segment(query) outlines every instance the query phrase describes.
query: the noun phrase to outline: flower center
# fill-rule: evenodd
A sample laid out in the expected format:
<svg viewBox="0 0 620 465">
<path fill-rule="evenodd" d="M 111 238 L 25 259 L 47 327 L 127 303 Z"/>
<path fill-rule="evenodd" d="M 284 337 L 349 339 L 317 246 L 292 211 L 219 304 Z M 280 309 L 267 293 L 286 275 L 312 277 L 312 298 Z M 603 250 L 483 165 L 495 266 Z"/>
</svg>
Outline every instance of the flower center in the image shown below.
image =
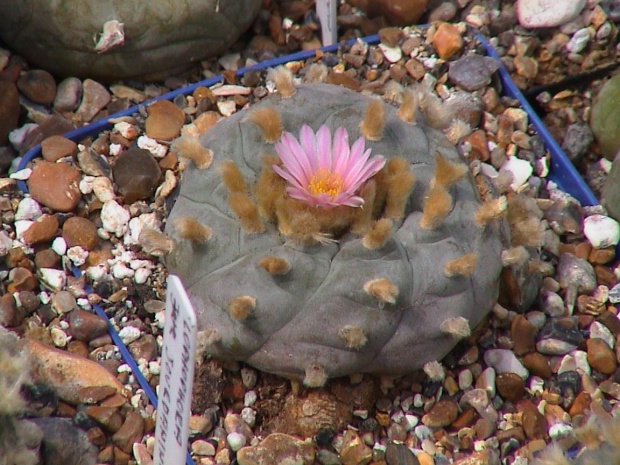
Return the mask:
<svg viewBox="0 0 620 465">
<path fill-rule="evenodd" d="M 313 195 L 326 194 L 330 195 L 331 197 L 335 197 L 340 194 L 343 188 L 343 181 L 341 176 L 328 170 L 329 169 L 322 168 L 313 174 L 310 180 L 308 187 L 309 193 Z"/>
</svg>

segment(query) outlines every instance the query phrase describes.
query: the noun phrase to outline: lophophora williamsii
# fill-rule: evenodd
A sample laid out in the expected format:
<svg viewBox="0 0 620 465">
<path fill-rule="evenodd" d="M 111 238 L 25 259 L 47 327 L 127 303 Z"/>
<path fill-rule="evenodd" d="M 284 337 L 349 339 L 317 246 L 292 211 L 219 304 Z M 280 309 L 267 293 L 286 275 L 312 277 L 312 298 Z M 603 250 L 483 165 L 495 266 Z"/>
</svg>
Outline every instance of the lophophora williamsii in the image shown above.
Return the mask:
<svg viewBox="0 0 620 465">
<path fill-rule="evenodd" d="M 147 230 L 141 237 L 146 250 L 163 252 L 169 272 L 180 276 L 198 313 L 200 355 L 245 362 L 267 372 L 302 380 L 309 387 L 321 386 L 330 378 L 359 372 L 398 376 L 426 366 L 431 367 L 473 329 L 497 303 L 502 266 L 524 266 L 529 257 L 523 247 L 514 248 L 506 234 L 507 196 L 493 196 L 482 202 L 472 174 L 454 146 L 441 131 L 432 128 L 419 110 L 424 95 L 416 91 L 406 91 L 398 108 L 382 101 L 338 86 L 323 84 L 296 84 L 284 67 L 270 71 L 278 90 L 260 102 L 217 123 L 199 138 L 181 137 L 172 147 L 191 161 L 184 172 L 178 197 L 168 218 L 165 236 Z"/>
</svg>

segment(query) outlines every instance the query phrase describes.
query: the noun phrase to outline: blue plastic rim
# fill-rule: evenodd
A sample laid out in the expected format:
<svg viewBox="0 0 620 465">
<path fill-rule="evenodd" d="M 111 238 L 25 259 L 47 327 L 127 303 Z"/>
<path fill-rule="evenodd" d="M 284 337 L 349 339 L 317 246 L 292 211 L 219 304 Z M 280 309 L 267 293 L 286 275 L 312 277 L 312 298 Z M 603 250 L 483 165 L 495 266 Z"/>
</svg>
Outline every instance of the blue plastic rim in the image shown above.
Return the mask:
<svg viewBox="0 0 620 465">
<path fill-rule="evenodd" d="M 507 70 L 500 61 L 500 57 L 488 41 L 480 33 L 474 33 L 475 37 L 485 46 L 487 54 L 498 61 L 500 65 L 498 70 L 504 90 L 509 96 L 518 100 L 528 115 L 531 122 L 543 139 L 551 155 L 552 164 L 548 178 L 556 183 L 559 188 L 573 196 L 584 206 L 597 205 L 598 201 L 565 154 L 526 99 L 512 80 Z M 103 130 L 111 129 L 113 125 L 110 120 L 132 115 L 140 111 L 140 106 L 144 107 L 159 100 L 171 100 L 180 95 L 187 96 L 200 86 L 209 87 L 224 81 L 223 75 L 218 75 L 148 100 L 85 126 L 67 133 L 63 136 L 76 142 L 86 137 L 98 135 Z M 153 406 L 157 409 L 157 396 L 139 369 L 137 364 L 111 323 L 105 311 L 99 305 L 93 305 L 95 313 L 108 320 L 108 331 L 114 343 L 118 348 L 125 362 L 129 365 L 136 380 L 147 396 Z M 340 45 L 336 44 L 317 49 L 300 52 L 259 63 L 236 71 L 236 76 L 241 77 L 248 71 L 265 69 L 285 64 L 291 61 L 306 60 L 315 56 L 318 50 L 329 53 L 337 51 Z M 40 156 L 42 147 L 38 144 L 25 153 L 16 169 L 22 170 L 35 158 Z M 379 35 L 374 35 L 360 39 L 372 45 L 379 42 Z M 28 193 L 26 181 L 18 181 L 18 186 L 22 192 Z M 81 271 L 73 265 L 71 271 L 77 278 L 82 275 Z M 185 465 L 195 465 L 188 451 Z M 347 45 L 353 45 L 358 39 L 347 41 Z M 89 285 L 85 287 L 88 292 L 93 292 Z"/>
</svg>

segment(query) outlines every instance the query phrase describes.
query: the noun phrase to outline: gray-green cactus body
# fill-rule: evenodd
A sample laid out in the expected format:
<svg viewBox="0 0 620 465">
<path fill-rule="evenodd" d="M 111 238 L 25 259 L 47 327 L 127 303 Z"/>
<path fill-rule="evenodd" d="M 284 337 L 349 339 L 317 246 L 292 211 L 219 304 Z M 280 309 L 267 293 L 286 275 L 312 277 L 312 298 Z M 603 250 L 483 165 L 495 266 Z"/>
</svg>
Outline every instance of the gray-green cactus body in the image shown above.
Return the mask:
<svg viewBox="0 0 620 465">
<path fill-rule="evenodd" d="M 218 170 L 213 168 L 221 161 L 233 160 L 251 187 L 256 181 L 262 168 L 262 156 L 276 154 L 273 144 L 265 143 L 260 127 L 247 120 L 245 110 L 221 121 L 204 134 L 201 142 L 214 152 L 214 166 L 204 170 L 189 165 L 183 177 L 179 195 L 169 217 L 166 233 L 176 240 L 173 252 L 166 258 L 169 271 L 181 277 L 198 314 L 199 330 L 206 333 L 216 330 L 220 337 L 204 350 L 215 357 L 246 362 L 262 370 L 294 378 L 303 378 L 309 367 L 321 367 L 329 378 L 359 372 L 398 375 L 420 368 L 428 361 L 441 359 L 459 340 L 439 325 L 446 320 L 464 316 L 472 329 L 490 310 L 497 300 L 502 244 L 497 224 L 479 226 L 473 218 L 481 203 L 472 177 L 468 174 L 449 188 L 455 204 L 446 219 L 436 229 L 424 229 L 419 226 L 426 194 L 435 172 L 434 154 L 438 151 L 451 162 L 464 162 L 443 134 L 420 121 L 411 125 L 398 118 L 396 108 L 388 104 L 382 140 L 366 144 L 378 155 L 406 158 L 416 179 L 403 219 L 395 223 L 393 235 L 382 248 L 372 250 L 363 246 L 361 238 L 347 232 L 334 243 L 305 247 L 279 234 L 276 225 L 268 224 L 265 233 L 245 234 L 227 202 L 227 193 Z M 316 130 L 325 123 L 334 131 L 339 125 L 347 129 L 351 142 L 358 138 L 369 97 L 332 85 L 301 85 L 289 100 L 273 94 L 253 107 L 272 105 L 281 113 L 284 130 L 297 135 L 303 123 Z M 202 246 L 178 237 L 172 227 L 176 218 L 189 215 L 213 229 L 212 238 Z M 387 277 L 399 290 L 395 304 L 381 301 L 363 290 L 366 282 Z M 478 258 L 476 270 L 469 276 L 446 277 L 445 263 L 474 252 Z M 230 300 L 242 295 L 256 298 L 254 311 L 242 322 L 230 317 L 227 307 Z M 257 264 L 265 256 L 281 257 L 290 263 L 290 272 L 281 276 L 271 275 Z M 360 328 L 366 339 L 358 348 L 351 348 L 343 336 L 343 328 Z"/>
</svg>

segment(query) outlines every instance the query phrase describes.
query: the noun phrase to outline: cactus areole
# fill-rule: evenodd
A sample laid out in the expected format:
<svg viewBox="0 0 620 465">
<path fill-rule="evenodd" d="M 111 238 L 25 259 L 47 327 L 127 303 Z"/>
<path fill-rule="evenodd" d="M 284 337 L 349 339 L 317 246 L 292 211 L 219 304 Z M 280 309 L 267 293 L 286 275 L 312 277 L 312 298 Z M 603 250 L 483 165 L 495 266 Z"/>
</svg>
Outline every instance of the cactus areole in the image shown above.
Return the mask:
<svg viewBox="0 0 620 465">
<path fill-rule="evenodd" d="M 492 308 L 498 296 L 502 243 L 498 219 L 482 223 L 475 217 L 482 204 L 473 179 L 460 155 L 441 132 L 427 126 L 420 115 L 413 122 L 394 106 L 340 87 L 325 84 L 299 85 L 291 96 L 277 93 L 217 123 L 202 136 L 201 143 L 213 152 L 213 164 L 204 170 L 189 162 L 165 230 L 175 243 L 166 260 L 169 271 L 181 277 L 195 306 L 199 322 L 198 350 L 220 359 L 242 361 L 264 371 L 302 380 L 309 386 L 320 386 L 329 378 L 360 372 L 387 375 L 402 375 L 444 357 Z M 195 241 L 174 226 L 189 217 L 213 231 L 207 241 Z"/>
</svg>

